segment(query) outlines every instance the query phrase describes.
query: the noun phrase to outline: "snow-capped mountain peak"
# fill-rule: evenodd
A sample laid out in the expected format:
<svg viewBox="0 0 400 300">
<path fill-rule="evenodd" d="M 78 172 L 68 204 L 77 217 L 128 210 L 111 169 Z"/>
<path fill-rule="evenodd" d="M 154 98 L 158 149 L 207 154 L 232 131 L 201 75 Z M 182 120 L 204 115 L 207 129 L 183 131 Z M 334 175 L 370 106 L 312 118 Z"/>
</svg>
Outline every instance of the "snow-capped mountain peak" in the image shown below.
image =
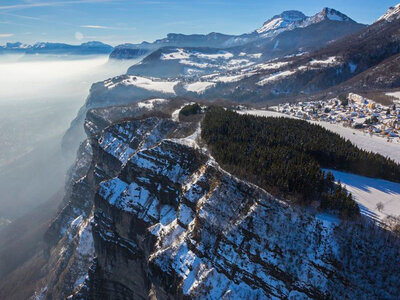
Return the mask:
<svg viewBox="0 0 400 300">
<path fill-rule="evenodd" d="M 325 7 L 321 12 L 314 16 L 314 18 L 319 17 L 322 19 L 326 19 L 334 21 L 349 21 L 351 20 L 349 17 L 342 13 L 334 9 Z"/>
<path fill-rule="evenodd" d="M 262 27 L 256 31 L 260 34 L 266 34 L 272 31 L 283 29 L 287 28 L 297 23 L 299 23 L 307 18 L 302 12 L 293 10 L 291 11 L 285 11 L 279 15 L 275 15 L 275 16 L 264 23 Z"/>
<path fill-rule="evenodd" d="M 343 22 L 346 21 L 353 21 L 349 17 L 342 13 L 334 9 L 326 7 L 320 12 L 310 17 L 305 16 L 302 12 L 293 10 L 294 11 L 286 11 L 279 15 L 277 15 L 265 22 L 262 27 L 255 31 L 264 37 L 273 37 L 284 31 L 292 30 L 296 28 L 302 28 L 307 27 L 313 24 L 319 23 L 326 20 Z"/>
<path fill-rule="evenodd" d="M 386 13 L 379 18 L 378 21 L 386 20 L 386 21 L 390 22 L 392 21 L 400 18 L 400 3 L 393 7 L 391 7 L 389 8 Z"/>
<path fill-rule="evenodd" d="M 32 47 L 37 49 L 40 48 L 45 48 L 47 44 L 46 42 L 39 42 L 35 43 Z"/>
</svg>

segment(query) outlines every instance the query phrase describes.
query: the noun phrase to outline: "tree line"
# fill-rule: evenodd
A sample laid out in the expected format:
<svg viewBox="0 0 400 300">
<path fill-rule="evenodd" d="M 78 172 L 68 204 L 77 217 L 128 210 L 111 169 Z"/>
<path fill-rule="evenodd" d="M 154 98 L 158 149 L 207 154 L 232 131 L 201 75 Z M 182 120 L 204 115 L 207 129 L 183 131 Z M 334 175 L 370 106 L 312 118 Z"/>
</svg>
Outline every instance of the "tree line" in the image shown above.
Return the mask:
<svg viewBox="0 0 400 300">
<path fill-rule="evenodd" d="M 202 127 L 202 137 L 208 145 L 215 159 L 225 168 L 237 176 L 248 180 L 264 188 L 275 195 L 283 195 L 288 199 L 307 204 L 318 203 L 321 208 L 338 211 L 342 214 L 348 216 L 359 215 L 358 205 L 344 187 L 336 183 L 332 173 L 322 171 L 321 168 L 329 168 L 371 177 L 375 177 L 400 182 L 400 169 L 399 165 L 380 155 L 361 150 L 348 141 L 333 133 L 319 126 L 300 120 L 285 118 L 269 118 L 238 114 L 220 107 L 210 107 L 203 120 Z"/>
</svg>

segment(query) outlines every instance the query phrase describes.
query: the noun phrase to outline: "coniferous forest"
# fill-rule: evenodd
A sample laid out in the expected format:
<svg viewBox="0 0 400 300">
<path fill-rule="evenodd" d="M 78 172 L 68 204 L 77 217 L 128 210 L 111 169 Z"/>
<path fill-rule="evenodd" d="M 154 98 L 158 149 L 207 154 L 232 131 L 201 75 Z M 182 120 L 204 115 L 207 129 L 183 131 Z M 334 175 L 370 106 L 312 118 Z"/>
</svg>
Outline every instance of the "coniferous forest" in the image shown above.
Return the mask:
<svg viewBox="0 0 400 300">
<path fill-rule="evenodd" d="M 328 168 L 400 182 L 400 166 L 380 155 L 361 150 L 335 133 L 330 132 L 319 126 L 311 124 L 305 121 L 286 118 L 269 118 L 246 115 L 242 115 L 219 107 L 210 107 L 205 115 L 202 126 L 202 137 L 206 142 L 211 150 L 214 157 L 224 168 L 241 178 L 246 179 L 264 188 L 273 194 L 285 197 L 304 204 L 310 204 L 315 201 L 320 204 L 320 208 L 337 211 L 346 216 L 351 216 L 359 214 L 358 206 L 349 193 L 339 184 L 335 184 L 333 176 L 330 172 L 326 173 L 320 168 Z"/>
</svg>

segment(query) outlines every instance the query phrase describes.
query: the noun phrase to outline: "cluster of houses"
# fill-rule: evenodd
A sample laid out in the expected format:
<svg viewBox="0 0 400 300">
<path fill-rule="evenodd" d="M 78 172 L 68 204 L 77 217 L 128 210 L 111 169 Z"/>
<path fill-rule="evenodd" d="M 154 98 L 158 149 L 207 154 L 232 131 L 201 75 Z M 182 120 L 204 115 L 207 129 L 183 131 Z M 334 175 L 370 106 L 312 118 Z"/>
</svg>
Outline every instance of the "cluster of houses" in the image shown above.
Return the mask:
<svg viewBox="0 0 400 300">
<path fill-rule="evenodd" d="M 358 129 L 373 135 L 379 135 L 387 138 L 389 142 L 395 141 L 400 142 L 400 103 L 387 106 L 382 105 L 371 100 L 356 94 L 350 93 L 346 99 L 340 100 L 337 98 L 325 101 L 314 101 L 280 104 L 272 109 L 282 113 L 306 120 L 321 121 L 329 122 L 335 124 L 342 124 L 343 126 Z"/>
</svg>

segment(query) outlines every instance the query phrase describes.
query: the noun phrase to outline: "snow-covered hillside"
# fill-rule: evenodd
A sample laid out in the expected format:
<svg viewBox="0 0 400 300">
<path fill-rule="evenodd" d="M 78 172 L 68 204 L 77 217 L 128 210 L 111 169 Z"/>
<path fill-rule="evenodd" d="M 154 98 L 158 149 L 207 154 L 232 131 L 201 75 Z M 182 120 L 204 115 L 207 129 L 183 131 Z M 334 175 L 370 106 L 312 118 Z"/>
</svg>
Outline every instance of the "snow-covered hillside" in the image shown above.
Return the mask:
<svg viewBox="0 0 400 300">
<path fill-rule="evenodd" d="M 373 219 L 382 221 L 386 217 L 390 215 L 393 216 L 400 216 L 400 184 L 384 180 L 374 178 L 370 178 L 353 174 L 332 170 L 328 170 L 334 174 L 335 180 L 340 180 L 342 184 L 344 184 L 349 192 L 350 191 L 360 206 L 361 213 Z M 379 202 L 383 205 L 382 208 L 378 207 Z"/>
<path fill-rule="evenodd" d="M 193 48 L 163 48 L 156 51 L 137 64 L 129 68 L 128 74 L 141 76 L 169 78 L 176 77 L 185 77 L 186 79 L 195 78 L 204 75 L 208 75 L 216 72 L 221 73 L 231 72 L 251 66 L 261 61 L 262 53 L 248 53 L 242 52 L 232 49 L 224 50 L 203 48 L 205 49 Z"/>
<path fill-rule="evenodd" d="M 273 34 L 277 34 L 280 32 L 294 28 L 295 26 L 303 21 L 307 18 L 302 12 L 298 11 L 286 11 L 278 15 L 277 15 L 265 22 L 261 28 L 257 29 L 257 32 L 265 36 L 270 36 Z"/>
<path fill-rule="evenodd" d="M 136 76 L 126 76 L 128 77 L 118 82 L 114 82 L 110 80 L 104 82 L 105 87 L 109 89 L 113 89 L 119 85 L 130 86 L 134 86 L 141 89 L 158 92 L 168 94 L 175 94 L 174 88 L 179 81 L 173 81 L 161 80 L 154 78 L 148 78 Z"/>
</svg>

